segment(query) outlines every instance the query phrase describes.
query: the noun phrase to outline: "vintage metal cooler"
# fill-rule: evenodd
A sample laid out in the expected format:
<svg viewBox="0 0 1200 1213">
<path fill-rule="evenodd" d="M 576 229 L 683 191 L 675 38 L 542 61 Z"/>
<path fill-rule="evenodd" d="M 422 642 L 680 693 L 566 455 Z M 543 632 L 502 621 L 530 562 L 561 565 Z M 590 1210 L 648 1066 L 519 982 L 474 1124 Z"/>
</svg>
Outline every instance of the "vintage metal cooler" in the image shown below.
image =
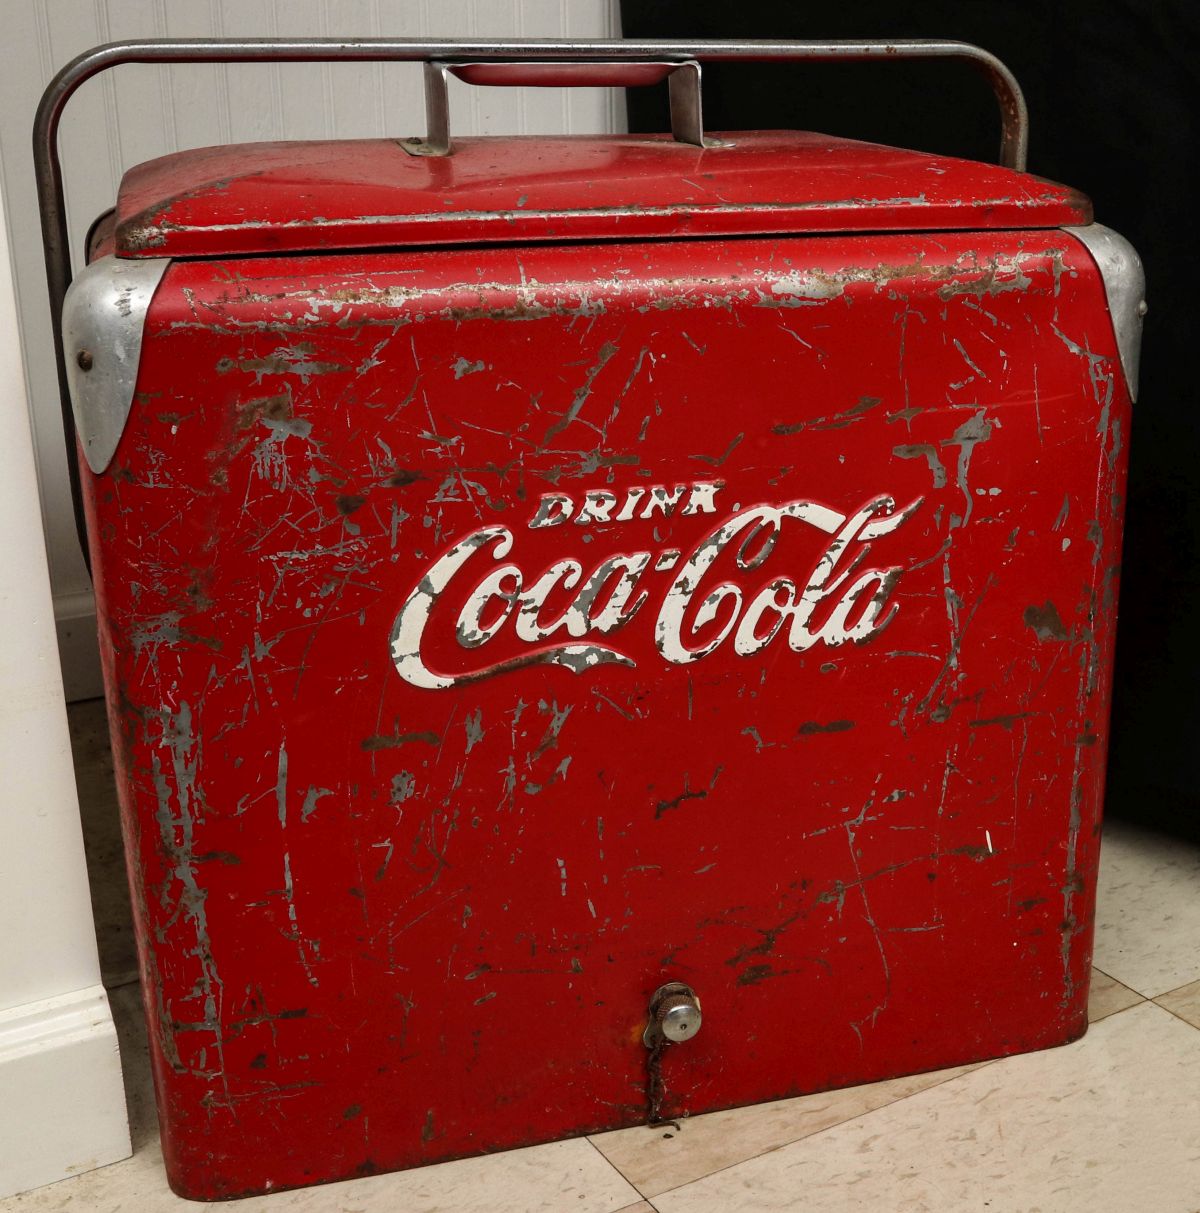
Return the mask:
<svg viewBox="0 0 1200 1213">
<path fill-rule="evenodd" d="M 66 286 L 54 127 L 74 85 L 117 61 L 336 57 L 427 59 L 428 137 L 221 147 L 172 155 L 130 170 L 65 302 L 62 353 L 76 422 L 112 731 L 166 1164 L 178 1192 L 212 1199 L 398 1168 L 1062 1044 L 1085 1030 L 1125 471 L 1143 295 L 1138 259 L 1074 191 L 1024 173 L 1024 111 L 1012 77 L 987 54 L 960 44 L 153 43 L 96 50 L 67 69 L 48 93 L 40 123 L 53 289 Z M 984 66 L 1002 101 L 1004 167 L 790 131 L 702 133 L 698 60 L 958 54 Z M 446 126 L 446 75 L 481 84 L 671 81 L 674 135 L 452 139 Z"/>
</svg>

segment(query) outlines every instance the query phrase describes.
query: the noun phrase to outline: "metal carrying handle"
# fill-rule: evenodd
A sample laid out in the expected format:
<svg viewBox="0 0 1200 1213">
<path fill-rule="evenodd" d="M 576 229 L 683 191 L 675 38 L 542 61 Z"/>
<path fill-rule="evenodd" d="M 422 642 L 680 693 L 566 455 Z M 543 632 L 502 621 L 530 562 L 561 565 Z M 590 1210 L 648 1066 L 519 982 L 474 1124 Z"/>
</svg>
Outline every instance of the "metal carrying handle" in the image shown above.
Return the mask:
<svg viewBox="0 0 1200 1213">
<path fill-rule="evenodd" d="M 427 125 L 427 137 L 402 140 L 400 145 L 411 154 L 442 157 L 451 153 L 447 78 L 451 75 L 471 85 L 546 87 L 597 86 L 638 87 L 668 81 L 671 130 L 675 141 L 703 148 L 721 146 L 721 142 L 705 138 L 703 129 L 700 64 L 694 58 L 681 61 L 663 60 L 622 62 L 604 58 L 575 61 L 481 61 L 463 62 L 427 61 L 424 65 L 424 85 Z"/>
<path fill-rule="evenodd" d="M 999 163 L 1024 172 L 1027 152 L 1028 116 L 1022 92 L 1013 74 L 997 57 L 977 46 L 959 41 L 923 40 L 872 41 L 672 40 L 451 40 L 315 38 L 311 39 L 156 39 L 108 43 L 83 53 L 63 67 L 47 86 L 38 107 L 33 128 L 33 150 L 71 493 L 85 563 L 88 557 L 73 420 L 65 368 L 61 312 L 71 273 L 58 129 L 66 102 L 85 81 L 116 66 L 134 63 L 342 62 L 418 61 L 432 64 L 426 75 L 426 85 L 440 65 L 454 64 L 472 71 L 518 65 L 529 75 L 537 64 L 543 68 L 542 83 L 551 83 L 544 69 L 618 64 L 630 70 L 637 65 L 672 64 L 672 127 L 677 138 L 703 146 L 699 91 L 700 63 L 755 61 L 958 59 L 974 64 L 988 79 L 1000 107 L 1002 128 Z M 694 129 L 682 113 L 677 124 L 673 81 L 688 79 L 691 63 L 695 70 Z M 438 133 L 430 122 L 430 138 Z"/>
</svg>

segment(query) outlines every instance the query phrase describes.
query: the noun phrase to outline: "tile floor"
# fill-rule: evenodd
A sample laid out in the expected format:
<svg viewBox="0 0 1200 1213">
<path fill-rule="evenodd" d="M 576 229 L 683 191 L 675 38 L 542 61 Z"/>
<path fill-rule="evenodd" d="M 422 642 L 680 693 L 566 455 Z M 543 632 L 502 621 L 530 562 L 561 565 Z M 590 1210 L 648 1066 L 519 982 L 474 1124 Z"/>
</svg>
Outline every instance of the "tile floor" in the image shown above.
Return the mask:
<svg viewBox="0 0 1200 1213">
<path fill-rule="evenodd" d="M 743 1210 L 898 1213 L 1200 1213 L 1200 849 L 1117 824 L 1105 830 L 1090 1028 L 1084 1039 L 1066 1048 L 685 1120 L 680 1132 L 637 1128 L 486 1157 L 239 1202 L 230 1208 L 301 1213 L 572 1212 L 736 1213 Z M 157 1213 L 200 1208 L 169 1193 L 163 1177 L 124 883 L 102 704 L 89 702 L 70 708 L 102 963 L 120 1034 L 135 1154 L 124 1162 L 0 1202 L 0 1213 Z"/>
</svg>

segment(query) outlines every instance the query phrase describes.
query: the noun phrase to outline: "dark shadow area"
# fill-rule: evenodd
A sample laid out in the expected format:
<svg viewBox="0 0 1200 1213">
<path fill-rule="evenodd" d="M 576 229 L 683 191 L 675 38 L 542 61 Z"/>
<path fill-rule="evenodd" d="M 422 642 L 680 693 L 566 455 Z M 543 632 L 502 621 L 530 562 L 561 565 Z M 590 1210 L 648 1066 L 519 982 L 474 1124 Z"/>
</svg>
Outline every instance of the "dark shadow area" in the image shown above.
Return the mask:
<svg viewBox="0 0 1200 1213">
<path fill-rule="evenodd" d="M 1015 72 L 1026 93 L 1031 119 L 1030 170 L 1072 185 L 1093 197 L 1097 219 L 1129 238 L 1145 259 L 1149 305 L 1132 442 L 1109 769 L 1108 814 L 1176 834 L 1200 839 L 1200 747 L 1193 748 L 1191 728 L 1200 718 L 1197 683 L 1200 661 L 1196 616 L 1200 522 L 1195 467 L 1200 418 L 1192 401 L 1190 331 L 1194 312 L 1190 213 L 1195 201 L 1190 181 L 1197 162 L 1197 9 L 1179 1 L 1138 3 L 1018 0 L 1001 4 L 859 0 L 832 8 L 759 0 L 734 5 L 705 0 L 623 0 L 622 12 L 626 37 L 953 38 L 977 43 L 996 53 Z M 989 88 L 967 65 L 918 63 L 711 66 L 704 69 L 705 118 L 708 129 L 804 129 L 980 159 L 996 157 L 999 118 Z M 634 131 L 667 129 L 665 89 L 629 91 L 630 125 Z"/>
<path fill-rule="evenodd" d="M 122 833 L 105 703 L 101 698 L 68 704 L 68 717 L 97 944 L 103 982 L 110 990 L 138 981 L 138 970 L 130 894 L 126 874 Z"/>
</svg>

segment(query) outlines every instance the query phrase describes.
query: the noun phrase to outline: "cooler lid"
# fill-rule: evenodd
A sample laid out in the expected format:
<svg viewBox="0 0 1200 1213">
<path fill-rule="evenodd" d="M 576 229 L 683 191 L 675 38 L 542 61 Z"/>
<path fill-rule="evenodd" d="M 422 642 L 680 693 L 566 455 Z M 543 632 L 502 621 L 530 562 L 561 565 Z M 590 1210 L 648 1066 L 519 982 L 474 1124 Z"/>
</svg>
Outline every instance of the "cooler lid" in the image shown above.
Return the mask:
<svg viewBox="0 0 1200 1213">
<path fill-rule="evenodd" d="M 1003 167 L 809 133 L 737 132 L 723 146 L 703 149 L 675 142 L 667 135 L 458 138 L 449 156 L 414 156 L 393 140 L 297 142 L 225 146 L 177 153 L 129 170 L 119 191 L 116 220 L 116 253 L 123 257 L 197 257 L 443 244 L 882 231 L 1042 228 L 1088 224 L 1092 218 L 1090 201 L 1069 188 Z"/>
</svg>

